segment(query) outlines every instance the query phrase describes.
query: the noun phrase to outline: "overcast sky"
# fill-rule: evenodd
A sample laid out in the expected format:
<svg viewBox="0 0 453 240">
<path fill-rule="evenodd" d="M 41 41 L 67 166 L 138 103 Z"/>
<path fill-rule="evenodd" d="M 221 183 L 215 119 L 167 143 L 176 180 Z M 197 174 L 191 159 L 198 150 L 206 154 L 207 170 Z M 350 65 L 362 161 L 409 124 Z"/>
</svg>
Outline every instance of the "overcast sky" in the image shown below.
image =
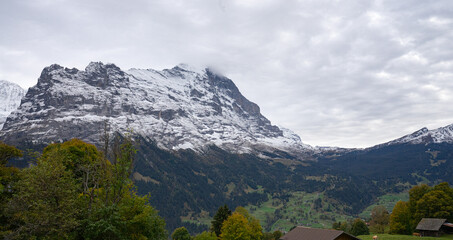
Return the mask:
<svg viewBox="0 0 453 240">
<path fill-rule="evenodd" d="M 351 147 L 367 147 L 403 136 L 426 126 L 431 129 L 453 124 L 453 1 L 391 0 L 374 1 L 358 0 L 345 1 L 323 0 L 139 0 L 132 1 L 59 0 L 0 0 L 0 79 L 15 82 L 25 88 L 35 85 L 42 69 L 52 63 L 83 69 L 91 61 L 114 63 L 125 70 L 132 68 L 151 68 L 159 70 L 183 63 L 199 66 L 212 66 L 234 81 L 245 97 L 259 105 L 263 114 L 274 124 L 291 129 L 300 135 L 303 142 L 313 145 Z"/>
</svg>

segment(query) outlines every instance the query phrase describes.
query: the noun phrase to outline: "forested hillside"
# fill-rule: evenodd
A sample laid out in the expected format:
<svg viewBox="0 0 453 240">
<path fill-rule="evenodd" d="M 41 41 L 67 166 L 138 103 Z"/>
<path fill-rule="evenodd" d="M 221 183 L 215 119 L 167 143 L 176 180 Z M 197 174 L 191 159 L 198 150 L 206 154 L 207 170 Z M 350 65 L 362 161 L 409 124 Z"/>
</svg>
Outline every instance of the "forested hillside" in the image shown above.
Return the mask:
<svg viewBox="0 0 453 240">
<path fill-rule="evenodd" d="M 122 144 L 118 145 L 111 153 L 115 157 L 108 162 L 106 155 L 98 151 L 94 145 L 88 144 L 76 139 L 61 143 L 52 144 L 46 147 L 33 165 L 23 169 L 18 169 L 7 165 L 8 160 L 22 155 L 21 151 L 13 147 L 0 142 L 0 190 L 1 204 L 0 219 L 1 223 L 0 236 L 6 239 L 123 239 L 166 239 L 165 223 L 154 208 L 148 204 L 149 195 L 139 196 L 130 178 L 132 173 L 135 150 L 130 139 L 125 138 Z"/>
<path fill-rule="evenodd" d="M 343 171 L 353 175 L 365 176 L 371 179 L 382 181 L 386 181 L 390 179 L 397 179 L 402 183 L 408 183 L 415 186 L 418 182 L 432 183 L 445 182 L 453 183 L 452 174 L 453 176 L 453 144 L 445 143 L 413 144 L 406 143 L 387 146 L 370 148 L 362 150 L 357 150 L 339 155 L 333 152 L 328 152 L 319 156 L 319 160 L 324 166 Z"/>
</svg>

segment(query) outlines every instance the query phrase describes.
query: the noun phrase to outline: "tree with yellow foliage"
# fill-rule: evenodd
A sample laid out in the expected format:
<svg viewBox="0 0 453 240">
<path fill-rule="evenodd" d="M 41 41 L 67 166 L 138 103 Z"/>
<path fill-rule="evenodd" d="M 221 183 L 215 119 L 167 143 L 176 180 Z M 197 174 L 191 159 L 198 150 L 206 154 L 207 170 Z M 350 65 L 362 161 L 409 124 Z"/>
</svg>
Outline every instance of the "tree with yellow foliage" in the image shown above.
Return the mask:
<svg viewBox="0 0 453 240">
<path fill-rule="evenodd" d="M 221 240 L 261 240 L 263 237 L 262 228 L 258 220 L 249 214 L 247 210 L 242 207 L 238 207 L 234 213 L 223 223 L 222 229 L 220 237 Z"/>
<path fill-rule="evenodd" d="M 138 196 L 130 178 L 135 150 L 131 139 L 126 136 L 120 146 L 113 164 L 107 161 L 95 146 L 76 139 L 61 143 L 52 144 L 45 148 L 42 155 L 38 160 L 37 164 L 21 171 L 21 177 L 16 186 L 17 191 L 8 203 L 9 217 L 9 232 L 5 232 L 6 239 L 112 239 L 149 239 L 162 240 L 167 239 L 164 221 L 149 203 L 149 196 Z"/>
</svg>

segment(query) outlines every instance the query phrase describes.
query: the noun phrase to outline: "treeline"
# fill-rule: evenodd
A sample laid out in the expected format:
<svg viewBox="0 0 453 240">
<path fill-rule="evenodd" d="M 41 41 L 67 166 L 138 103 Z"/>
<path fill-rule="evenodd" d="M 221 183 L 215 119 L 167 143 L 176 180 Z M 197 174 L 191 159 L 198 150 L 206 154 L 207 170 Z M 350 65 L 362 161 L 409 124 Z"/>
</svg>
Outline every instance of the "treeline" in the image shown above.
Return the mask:
<svg viewBox="0 0 453 240">
<path fill-rule="evenodd" d="M 0 238 L 5 239 L 144 239 L 163 240 L 169 237 L 165 228 L 165 222 L 149 203 L 150 195 L 139 196 L 131 179 L 136 151 L 131 138 L 125 137 L 121 141 L 116 138 L 112 148 L 105 147 L 102 152 L 92 145 L 77 139 L 48 145 L 30 167 L 20 169 L 8 165 L 8 160 L 22 156 L 22 152 L 14 147 L 0 142 Z M 185 227 L 178 227 L 170 236 L 175 240 L 227 240 L 234 239 L 255 240 L 278 240 L 283 234 L 279 231 L 264 233 L 258 220 L 252 216 L 242 207 L 237 207 L 233 213 L 225 205 L 219 208 L 212 221 L 212 228 L 193 237 Z"/>
<path fill-rule="evenodd" d="M 325 153 L 319 157 L 319 162 L 327 167 L 344 171 L 352 175 L 359 176 L 364 176 L 376 181 L 382 182 L 386 182 L 390 181 L 387 187 L 395 192 L 400 192 L 405 189 L 403 185 L 394 185 L 399 182 L 415 185 L 420 181 L 428 179 L 430 182 L 445 181 L 453 185 L 453 180 L 451 177 L 453 173 L 453 145 L 446 143 L 432 143 L 430 144 L 399 144 L 354 151 L 338 156 L 336 152 Z M 441 163 L 439 160 L 448 160 Z M 432 163 L 438 162 L 437 165 Z"/>
<path fill-rule="evenodd" d="M 332 226 L 332 229 L 340 230 L 355 236 L 362 235 L 368 235 L 369 233 L 369 229 L 365 222 L 358 218 L 353 220 L 342 222 L 334 222 Z"/>
<path fill-rule="evenodd" d="M 190 234 L 188 230 L 184 227 L 177 228 L 171 235 L 172 240 L 236 240 L 278 240 L 283 235 L 279 230 L 272 233 L 264 233 L 260 224 L 259 220 L 250 215 L 246 209 L 242 207 L 237 207 L 233 213 L 226 204 L 218 209 L 211 223 L 211 227 L 210 231 L 205 231 L 193 237 Z"/>
<path fill-rule="evenodd" d="M 189 150 L 168 151 L 160 148 L 155 144 L 142 137 L 137 155 L 136 168 L 141 175 L 149 177 L 156 181 L 135 181 L 141 194 L 152 193 L 151 203 L 166 220 L 168 230 L 171 231 L 178 227 L 184 226 L 192 233 L 198 233 L 202 228 L 207 229 L 208 225 L 197 225 L 180 221 L 182 216 L 196 220 L 202 212 L 209 212 L 211 218 L 218 207 L 218 203 L 224 203 L 234 209 L 238 206 L 249 205 L 257 206 L 268 200 L 269 194 L 278 194 L 278 198 L 283 201 L 288 200 L 291 192 L 302 191 L 309 193 L 318 192 L 324 192 L 328 198 L 334 199 L 339 209 L 344 209 L 345 214 L 357 214 L 370 204 L 376 197 L 384 194 L 383 189 L 387 186 L 382 186 L 364 177 L 357 177 L 324 167 L 312 161 L 309 165 L 299 164 L 289 167 L 281 163 L 259 157 L 253 154 L 239 154 L 231 153 L 214 146 L 207 147 L 202 153 Z M 322 180 L 311 179 L 312 176 L 321 176 Z M 272 225 L 267 223 L 263 227 Z"/>
<path fill-rule="evenodd" d="M 366 220 L 368 220 L 368 224 L 361 219 L 357 218 L 356 219 L 343 222 L 333 222 L 332 228 L 337 230 L 341 230 L 345 232 L 356 236 L 361 235 L 367 235 L 371 233 L 369 232 L 376 233 L 385 233 L 389 223 L 389 214 L 386 208 L 382 205 L 378 205 L 373 208 L 371 212 L 371 218 Z"/>
<path fill-rule="evenodd" d="M 390 217 L 390 232 L 397 234 L 412 234 L 422 218 L 438 218 L 447 219 L 447 221 L 452 222 L 453 220 L 453 189 L 445 182 L 432 187 L 425 184 L 413 187 L 409 192 L 409 202 L 400 201 L 396 204 Z"/>
<path fill-rule="evenodd" d="M 153 207 L 148 204 L 149 196 L 139 196 L 130 178 L 133 168 L 133 162 L 135 151 L 131 138 L 125 137 L 120 144 L 118 140 L 111 150 L 106 147 L 104 153 L 99 152 L 96 147 L 79 140 L 75 139 L 62 143 L 51 144 L 45 148 L 34 164 L 21 170 L 7 165 L 8 160 L 22 155 L 21 151 L 13 147 L 0 142 L 0 238 L 5 239 L 160 239 L 168 239 L 164 221 Z M 112 156 L 109 162 L 105 156 Z"/>
<path fill-rule="evenodd" d="M 325 192 L 326 198 L 335 199 L 336 209 L 342 209 L 344 214 L 354 215 L 360 212 L 371 203 L 373 199 L 387 192 L 389 186 L 395 184 L 381 181 L 374 182 L 364 176 L 356 176 L 326 167 L 313 161 L 308 164 L 297 164 L 289 166 L 251 154 L 239 154 L 231 153 L 214 146 L 207 147 L 200 153 L 189 149 L 185 150 L 171 151 L 160 149 L 155 142 L 135 135 L 138 150 L 134 164 L 135 171 L 146 178 L 136 179 L 135 184 L 139 195 L 151 194 L 150 203 L 155 209 L 159 210 L 159 215 L 165 218 L 167 231 L 172 232 L 175 228 L 185 226 L 191 233 L 200 233 L 210 227 L 203 224 L 195 224 L 181 219 L 197 220 L 203 214 L 207 212 L 211 218 L 218 207 L 218 203 L 224 203 L 233 208 L 245 205 L 253 205 L 257 206 L 268 200 L 269 194 L 279 194 L 279 200 L 286 201 L 291 192 L 302 191 L 309 193 L 316 192 Z M 17 145 L 22 149 L 41 149 L 30 141 Z M 14 161 L 14 165 L 19 166 L 21 161 Z M 266 222 L 265 228 L 273 224 Z M 27 152 L 24 158 L 29 159 Z M 319 176 L 321 180 L 312 177 Z"/>
</svg>

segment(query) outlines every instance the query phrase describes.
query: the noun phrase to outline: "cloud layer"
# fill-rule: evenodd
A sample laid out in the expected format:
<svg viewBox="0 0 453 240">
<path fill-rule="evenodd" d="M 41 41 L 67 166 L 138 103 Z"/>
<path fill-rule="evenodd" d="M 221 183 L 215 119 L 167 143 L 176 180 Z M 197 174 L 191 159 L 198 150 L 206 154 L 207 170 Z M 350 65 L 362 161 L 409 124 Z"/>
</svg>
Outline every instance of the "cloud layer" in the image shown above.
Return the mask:
<svg viewBox="0 0 453 240">
<path fill-rule="evenodd" d="M 425 126 L 433 128 L 453 123 L 453 2 L 449 0 L 429 1 L 404 0 L 398 1 L 377 0 L 373 1 L 352 0 L 344 1 L 320 0 L 229 0 L 182 0 L 92 1 L 46 0 L 8 1 L 0 2 L 0 27 L 2 34 L 0 41 L 0 78 L 18 83 L 25 88 L 34 85 L 43 67 L 55 63 L 70 67 L 84 68 L 90 61 L 112 62 L 123 68 L 169 68 L 181 62 L 202 66 L 207 65 L 214 67 L 232 79 L 246 97 L 260 105 L 263 114 L 274 123 L 295 130 L 307 144 L 352 147 L 366 147 L 396 138 Z"/>
</svg>

